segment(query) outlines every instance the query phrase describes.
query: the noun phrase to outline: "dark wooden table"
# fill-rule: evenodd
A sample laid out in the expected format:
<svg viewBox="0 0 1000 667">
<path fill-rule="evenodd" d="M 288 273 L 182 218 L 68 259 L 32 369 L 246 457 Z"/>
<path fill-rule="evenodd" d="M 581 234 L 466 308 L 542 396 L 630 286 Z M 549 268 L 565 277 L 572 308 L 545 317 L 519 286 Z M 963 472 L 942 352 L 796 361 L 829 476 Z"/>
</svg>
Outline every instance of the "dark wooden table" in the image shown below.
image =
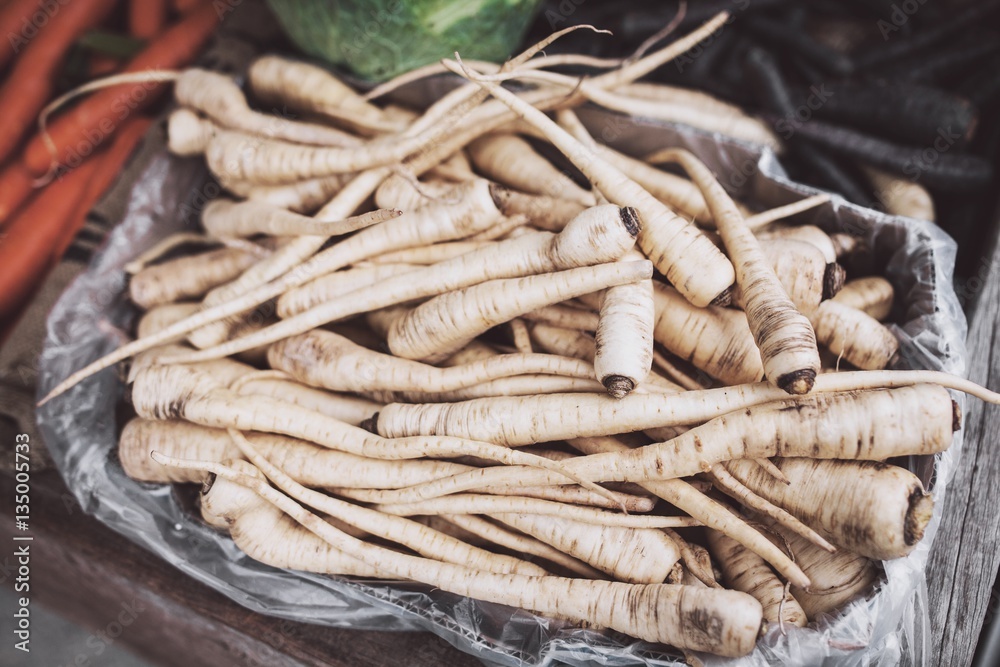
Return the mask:
<svg viewBox="0 0 1000 667">
<path fill-rule="evenodd" d="M 932 549 L 928 573 L 929 606 L 932 634 L 927 665 L 963 667 L 971 663 L 984 621 L 993 617 L 998 610 L 998 601 L 992 592 L 1000 560 L 1000 407 L 969 399 L 965 417 L 964 451 L 944 504 L 943 519 Z M 993 249 L 984 254 L 981 266 L 989 268 L 984 280 L 969 283 L 965 292 L 976 296 L 975 306 L 971 314 L 968 340 L 970 380 L 1000 391 L 1000 248 L 995 232 L 984 247 Z"/>
<path fill-rule="evenodd" d="M 156 556 L 126 540 L 87 515 L 77 505 L 54 469 L 31 476 L 31 601 L 54 610 L 94 632 L 112 630 L 108 637 L 118 633 L 113 624 L 126 607 L 137 611 L 116 640 L 156 665 L 167 667 L 354 667 L 363 666 L 464 667 L 482 664 L 430 633 L 353 631 L 287 621 L 253 613 L 176 570 Z M 0 535 L 15 535 L 13 511 L 14 481 L 8 474 L 0 474 Z M 80 653 L 94 667 L 102 664 L 94 641 L 93 648 L 85 644 Z M 6 631 L 0 641 L 0 665 L 14 641 Z M 9 569 L 10 550 L 8 537 L 0 554 L 0 564 Z M 35 629 L 32 642 L 54 641 L 40 629 Z M 13 589 L 15 576 L 1 576 L 4 586 Z M 12 610 L 4 609 L 2 627 L 7 628 Z"/>
</svg>

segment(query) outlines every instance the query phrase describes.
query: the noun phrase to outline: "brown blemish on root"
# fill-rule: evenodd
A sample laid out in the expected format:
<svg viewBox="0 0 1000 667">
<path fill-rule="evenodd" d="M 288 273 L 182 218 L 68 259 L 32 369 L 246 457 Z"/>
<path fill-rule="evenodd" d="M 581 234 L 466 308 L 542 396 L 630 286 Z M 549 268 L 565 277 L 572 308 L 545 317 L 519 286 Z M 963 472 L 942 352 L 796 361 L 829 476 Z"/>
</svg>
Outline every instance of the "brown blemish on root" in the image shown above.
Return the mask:
<svg viewBox="0 0 1000 667">
<path fill-rule="evenodd" d="M 489 192 L 494 204 L 498 210 L 503 210 L 504 206 L 509 198 L 509 192 L 507 188 L 495 183 L 489 183 Z"/>
<path fill-rule="evenodd" d="M 637 211 L 631 207 L 624 207 L 620 209 L 620 217 L 627 232 L 633 237 L 637 236 L 641 228 L 641 223 Z"/>
<path fill-rule="evenodd" d="M 846 277 L 846 271 L 839 263 L 831 263 L 826 265 L 824 273 L 822 299 L 826 300 L 831 298 L 841 291 L 845 283 Z"/>
<path fill-rule="evenodd" d="M 927 525 L 931 518 L 933 510 L 933 500 L 931 495 L 924 492 L 918 485 L 911 493 L 908 500 L 908 507 L 904 522 L 904 541 L 907 546 L 912 546 L 921 540 Z"/>
<path fill-rule="evenodd" d="M 777 381 L 778 387 L 790 394 L 800 395 L 809 393 L 811 391 L 815 381 L 816 373 L 815 369 L 801 369 L 786 374 L 779 377 Z"/>
<path fill-rule="evenodd" d="M 710 302 L 711 306 L 727 307 L 732 304 L 732 300 L 734 287 L 732 284 Z"/>
<path fill-rule="evenodd" d="M 630 379 L 620 375 L 609 375 L 602 379 L 602 383 L 608 392 L 613 398 L 620 399 L 624 397 L 632 391 L 635 387 L 635 383 Z"/>
<path fill-rule="evenodd" d="M 953 399 L 952 404 L 952 427 L 954 433 L 961 429 L 962 425 L 962 412 L 960 406 Z"/>
</svg>

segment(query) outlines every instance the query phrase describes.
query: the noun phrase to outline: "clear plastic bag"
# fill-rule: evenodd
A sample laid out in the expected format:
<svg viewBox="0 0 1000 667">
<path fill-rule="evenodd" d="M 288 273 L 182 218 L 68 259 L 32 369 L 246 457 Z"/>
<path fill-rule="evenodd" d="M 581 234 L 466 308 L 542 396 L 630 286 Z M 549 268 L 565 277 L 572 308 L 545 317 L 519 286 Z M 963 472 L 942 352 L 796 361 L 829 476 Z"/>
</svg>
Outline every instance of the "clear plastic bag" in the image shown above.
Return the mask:
<svg viewBox="0 0 1000 667">
<path fill-rule="evenodd" d="M 341 627 L 387 630 L 429 630 L 486 662 L 501 665 L 683 665 L 678 652 L 617 634 L 583 630 L 512 608 L 467 599 L 411 583 L 349 580 L 275 569 L 250 560 L 236 549 L 229 537 L 202 524 L 186 493 L 174 487 L 139 483 L 126 477 L 117 461 L 117 408 L 125 386 L 115 371 L 108 369 L 42 407 L 37 417 L 45 440 L 69 487 L 87 512 L 179 569 L 251 609 L 277 617 Z M 118 346 L 138 314 L 125 297 L 124 262 L 165 236 L 195 222 L 201 205 L 219 192 L 198 162 L 164 155 L 155 158 L 136 182 L 126 216 L 87 271 L 67 290 L 51 313 L 41 365 L 40 396 L 70 373 Z M 913 457 L 911 468 L 933 487 L 937 509 L 921 544 L 908 557 L 885 563 L 886 579 L 869 598 L 855 601 L 816 627 L 770 631 L 750 656 L 735 660 L 699 655 L 706 665 L 896 665 L 905 654 L 911 664 L 922 664 L 927 628 L 924 568 L 961 442 L 960 430 L 950 451 L 935 457 Z M 966 322 L 952 287 L 955 243 L 932 223 L 880 214 L 836 199 L 818 209 L 817 225 L 857 235 L 870 249 L 858 270 L 883 273 L 893 282 L 898 296 L 893 315 L 902 342 L 900 367 L 936 369 L 964 375 Z M 631 119 L 585 107 L 579 115 L 598 138 L 631 154 L 642 154 L 667 146 L 686 146 L 709 165 L 731 193 L 770 208 L 817 192 L 788 181 L 773 153 L 687 128 Z"/>
</svg>

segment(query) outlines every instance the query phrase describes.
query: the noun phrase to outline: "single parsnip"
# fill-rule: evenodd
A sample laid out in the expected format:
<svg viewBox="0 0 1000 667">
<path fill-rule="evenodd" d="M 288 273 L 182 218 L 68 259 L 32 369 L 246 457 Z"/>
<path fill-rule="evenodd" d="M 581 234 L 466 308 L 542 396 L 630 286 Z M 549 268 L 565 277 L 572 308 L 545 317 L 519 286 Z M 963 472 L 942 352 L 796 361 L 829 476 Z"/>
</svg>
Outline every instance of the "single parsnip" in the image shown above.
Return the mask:
<svg viewBox="0 0 1000 667">
<path fill-rule="evenodd" d="M 202 296 L 211 289 L 236 277 L 255 262 L 257 258 L 247 251 L 231 248 L 220 248 L 215 250 L 164 261 L 141 270 L 129 279 L 129 295 L 131 300 L 144 309 Z"/>
<path fill-rule="evenodd" d="M 191 365 L 189 369 L 198 373 L 211 376 L 215 383 L 227 386 L 240 382 L 247 376 L 261 373 L 256 368 L 246 363 L 230 358 L 224 358 Z M 172 344 L 159 347 L 137 356 L 127 369 L 126 382 L 131 383 L 140 372 L 160 365 L 164 358 L 186 347 Z"/>
<path fill-rule="evenodd" d="M 764 560 L 738 542 L 720 532 L 713 530 L 706 530 L 706 536 L 709 547 L 720 567 L 727 585 L 734 589 L 750 594 L 762 604 L 764 620 L 783 629 L 785 625 L 804 627 L 807 622 L 806 615 L 797 601 L 782 583 Z"/>
<path fill-rule="evenodd" d="M 833 263 L 837 261 L 836 251 L 828 234 L 815 225 L 787 225 L 777 224 L 755 231 L 757 238 L 761 240 L 777 238 L 802 241 L 814 246 L 821 252 L 827 264 Z"/>
<path fill-rule="evenodd" d="M 418 266 L 396 263 L 378 263 L 370 265 L 336 271 L 323 276 L 301 286 L 293 288 L 282 294 L 277 303 L 277 314 L 282 318 L 286 319 L 341 296 L 378 283 L 392 277 L 415 270 Z"/>
<path fill-rule="evenodd" d="M 247 488 L 224 479 L 213 480 L 211 487 L 201 493 L 201 508 L 203 517 L 211 524 L 228 530 L 236 546 L 253 559 L 274 567 L 345 576 L 358 576 L 366 578 L 390 578 L 386 573 L 338 550 L 298 524 L 278 508 Z M 234 470 L 258 478 L 261 474 L 246 461 L 234 461 L 230 463 Z"/>
<path fill-rule="evenodd" d="M 593 368 L 598 379 L 613 398 L 620 398 L 628 394 L 650 374 L 652 365 L 653 337 L 655 314 L 653 295 L 653 281 L 649 279 L 609 288 L 603 294 L 600 306 L 600 317 L 595 335 L 596 349 Z M 622 260 L 640 260 L 643 255 L 634 250 Z"/>
<path fill-rule="evenodd" d="M 454 71 L 472 80 L 510 108 L 519 116 L 538 129 L 614 204 L 635 207 L 642 222 L 639 237 L 639 245 L 658 270 L 694 305 L 702 307 L 714 301 L 733 284 L 735 275 L 731 264 L 713 244 L 692 225 L 678 216 L 648 192 L 575 139 L 542 112 L 498 85 L 484 80 L 475 72 L 456 66 Z"/>
<path fill-rule="evenodd" d="M 826 262 L 821 251 L 811 244 L 793 239 L 769 238 L 760 240 L 760 248 L 773 270 L 785 292 L 799 311 L 807 316 L 812 315 L 823 301 L 832 297 L 842 288 L 845 272 L 839 264 Z M 742 291 L 737 288 L 733 294 L 733 302 L 742 306 L 744 300 Z"/>
<path fill-rule="evenodd" d="M 859 368 L 865 370 L 882 370 L 893 362 L 899 349 L 899 341 L 889 329 L 864 312 L 835 301 L 824 301 L 811 317 L 818 340 L 832 352 Z"/>
<path fill-rule="evenodd" d="M 249 183 L 233 194 L 247 199 L 298 213 L 309 214 L 321 208 L 349 182 L 353 174 L 342 174 L 305 180 L 285 185 L 264 185 Z M 228 189 L 232 187 L 231 183 L 224 186 Z M 331 215 L 342 213 L 334 211 Z"/>
<path fill-rule="evenodd" d="M 890 314 L 894 298 L 894 289 L 892 284 L 884 278 L 877 276 L 871 276 L 852 280 L 847 282 L 841 291 L 834 296 L 833 300 L 840 304 L 862 311 L 878 321 L 884 321 Z"/>
<path fill-rule="evenodd" d="M 513 488 L 487 486 L 476 490 L 477 494 L 489 496 L 517 496 L 534 500 L 550 501 L 557 504 L 576 505 L 629 512 L 650 512 L 655 505 L 651 498 L 605 489 L 607 495 L 601 495 L 591 490 L 575 485 L 550 485 L 548 486 Z M 409 496 L 407 488 L 360 488 L 330 487 L 331 492 L 354 501 L 369 504 L 406 506 L 406 502 L 400 500 Z M 546 510 L 553 505 L 545 505 Z"/>
<path fill-rule="evenodd" d="M 666 149 L 649 158 L 650 162 L 671 161 L 681 165 L 701 190 L 716 223 L 716 227 L 736 271 L 736 283 L 741 290 L 743 306 L 750 329 L 760 350 L 765 376 L 770 381 L 791 394 L 809 393 L 821 365 L 815 335 L 809 320 L 798 311 L 788 296 L 756 239 L 732 200 L 705 164 L 685 149 Z"/>
<path fill-rule="evenodd" d="M 569 572 L 588 579 L 605 579 L 606 575 L 582 561 L 572 557 L 544 542 L 522 533 L 510 530 L 501 525 L 474 515 L 444 515 L 440 517 L 430 517 L 434 519 L 442 518 L 464 530 L 490 543 L 495 544 L 513 552 L 541 558 L 554 564 Z"/>
<path fill-rule="evenodd" d="M 809 577 L 811 584 L 808 589 L 792 586 L 790 591 L 810 621 L 816 621 L 820 615 L 833 613 L 841 609 L 852 599 L 870 591 L 879 574 L 879 567 L 872 561 L 843 548 L 832 554 L 817 547 L 802 537 L 763 517 L 756 517 L 780 538 Z"/>
<path fill-rule="evenodd" d="M 471 387 L 499 378 L 528 374 L 548 374 L 586 379 L 593 377 L 593 366 L 583 361 L 561 356 L 541 354 L 507 354 L 468 364 L 443 368 L 395 357 L 364 348 L 343 337 L 328 331 L 316 330 L 284 340 L 271 346 L 268 356 L 269 365 L 306 384 L 336 391 L 360 393 L 384 390 L 399 392 L 421 391 L 426 392 L 444 392 Z"/>
<path fill-rule="evenodd" d="M 593 337 L 582 331 L 554 326 L 543 322 L 531 322 L 529 328 L 531 337 L 535 346 L 546 352 L 580 359 L 592 362 L 596 355 L 596 342 Z"/>
<path fill-rule="evenodd" d="M 777 546 L 725 506 L 699 491 L 687 481 L 680 479 L 650 481 L 640 484 L 643 488 L 700 521 L 707 527 L 723 533 L 752 551 L 765 560 L 788 580 L 801 587 L 808 587 L 809 580 L 799 567 Z M 627 451 L 631 446 L 620 437 L 572 438 L 569 443 L 584 454 L 590 454 Z M 637 446 L 643 443 L 633 443 Z"/>
<path fill-rule="evenodd" d="M 217 129 L 215 123 L 201 117 L 191 109 L 181 107 L 173 111 L 168 117 L 167 132 L 168 149 L 171 153 L 181 156 L 191 156 L 203 154 Z"/>
<path fill-rule="evenodd" d="M 555 232 L 559 232 L 574 218 L 587 208 L 575 201 L 552 196 L 524 194 L 508 188 L 498 193 L 497 204 L 501 211 L 507 216 L 520 215 L 526 215 L 533 225 L 544 230 Z"/>
<path fill-rule="evenodd" d="M 437 392 L 433 391 L 404 391 L 386 390 L 365 392 L 365 396 L 382 403 L 446 403 L 470 400 L 480 398 L 508 396 L 524 396 L 542 393 L 586 393 L 605 392 L 604 386 L 595 380 L 551 375 L 518 375 L 488 381 L 465 388 Z M 651 390 L 658 391 L 654 386 L 637 389 L 641 393 Z M 591 367 L 590 375 L 594 374 Z"/>
<path fill-rule="evenodd" d="M 188 232 L 178 232 L 167 236 L 141 252 L 131 260 L 125 264 L 123 268 L 125 273 L 130 276 L 162 260 L 170 254 L 174 253 L 179 248 L 190 245 L 194 247 L 213 246 L 218 245 L 217 241 L 200 233 Z"/>
<path fill-rule="evenodd" d="M 445 367 L 457 366 L 480 361 L 493 357 L 500 353 L 495 347 L 479 339 L 476 339 L 450 357 L 440 362 L 438 366 Z"/>
<path fill-rule="evenodd" d="M 524 496 L 473 494 L 460 493 L 411 503 L 382 503 L 372 506 L 384 513 L 401 516 L 453 514 L 485 514 L 494 515 L 507 512 L 556 517 L 578 521 L 591 525 L 637 529 L 653 529 L 698 526 L 699 522 L 689 517 L 677 516 L 661 516 L 645 514 L 627 514 L 586 506 Z"/>
<path fill-rule="evenodd" d="M 830 201 L 831 195 L 822 193 L 795 201 L 791 203 L 749 215 L 746 219 L 747 226 L 753 230 L 757 230 L 773 223 L 805 212 Z M 830 261 L 836 261 L 835 256 Z"/>
<path fill-rule="evenodd" d="M 946 389 L 933 385 L 916 385 L 896 389 L 820 394 L 806 398 L 778 401 L 719 416 L 668 441 L 631 450 L 576 458 L 562 462 L 565 468 L 590 481 L 634 481 L 659 480 L 690 476 L 709 470 L 716 463 L 743 458 L 770 458 L 774 456 L 806 456 L 830 459 L 879 460 L 910 454 L 932 454 L 947 449 L 959 424 L 957 410 Z M 532 486 L 563 482 L 542 471 L 517 471 L 501 468 L 492 468 L 432 483 L 430 487 L 450 493 L 469 480 L 481 486 L 503 484 Z M 484 416 L 498 433 L 512 425 Z M 671 400 L 680 401 L 693 391 L 672 396 Z M 386 406 L 379 415 L 380 432 L 382 417 L 392 406 Z"/>
<path fill-rule="evenodd" d="M 404 210 L 412 210 L 436 200 L 450 198 L 456 183 L 438 180 L 430 180 L 418 181 L 414 178 L 408 178 L 399 173 L 395 173 L 386 178 L 376 191 L 374 197 L 376 205 L 382 208 L 398 208 Z"/>
<path fill-rule="evenodd" d="M 724 137 L 767 146 L 779 152 L 782 148 L 781 142 L 763 122 L 742 112 L 723 114 L 690 105 L 631 97 L 619 91 L 612 91 L 590 84 L 589 80 L 576 78 L 549 71 L 520 69 L 507 76 L 533 80 L 568 88 L 598 106 L 635 117 L 673 123 L 682 123 Z"/>
<path fill-rule="evenodd" d="M 431 529 L 418 522 L 386 514 L 337 499 L 304 487 L 287 474 L 264 453 L 260 451 L 238 431 L 230 429 L 229 434 L 243 455 L 281 489 L 295 499 L 349 525 L 362 529 L 376 537 L 400 544 L 425 557 L 458 564 L 500 574 L 513 573 L 528 575 L 546 575 L 546 571 L 538 566 L 516 558 L 492 553 Z"/>
<path fill-rule="evenodd" d="M 202 223 L 207 233 L 216 238 L 238 238 L 264 234 L 272 236 L 292 236 L 311 235 L 332 237 L 347 234 L 400 216 L 402 212 L 395 209 L 379 209 L 371 212 L 337 221 L 322 220 L 302 215 L 256 201 L 235 202 L 227 199 L 215 199 L 207 205 L 202 214 Z"/>
<path fill-rule="evenodd" d="M 500 397 L 489 400 L 472 400 L 457 404 L 387 405 L 379 412 L 378 432 L 387 437 L 423 434 L 447 434 L 515 446 L 583 437 L 619 434 L 658 427 L 700 424 L 719 415 L 782 399 L 783 394 L 765 382 L 728 387 L 688 391 L 666 398 L 660 394 L 632 394 L 619 400 L 597 395 L 538 395 L 523 397 Z M 817 392 L 846 392 L 880 388 L 906 387 L 926 383 L 966 393 L 991 404 L 1000 404 L 1000 394 L 953 375 L 937 371 L 861 371 L 824 374 L 815 387 Z M 956 425 L 961 418 L 956 413 Z"/>
<path fill-rule="evenodd" d="M 746 115 L 745 111 L 738 106 L 720 99 L 700 90 L 653 82 L 637 81 L 618 87 L 617 90 L 630 97 L 657 102 L 662 102 L 683 105 L 718 115 Z"/>
<path fill-rule="evenodd" d="M 695 308 L 675 290 L 654 281 L 654 298 L 655 316 L 653 338 L 672 353 L 688 361 L 697 368 L 727 384 L 737 384 L 758 381 L 764 374 L 760 353 L 755 343 L 745 316 L 736 310 L 714 306 Z"/>
<path fill-rule="evenodd" d="M 368 311 L 370 316 L 374 310 L 493 280 L 558 271 L 575 267 L 585 267 L 619 259 L 634 243 L 635 232 L 634 219 L 628 210 L 612 206 L 589 208 L 557 235 L 540 233 L 502 242 L 423 269 L 418 273 L 408 273 L 383 281 L 375 288 L 360 289 L 290 318 L 252 338 L 239 339 L 175 360 L 189 362 L 204 358 L 216 358 L 309 331 L 326 323 Z M 330 251 L 367 233 L 395 223 L 391 221 L 359 233 Z M 428 206 L 417 211 L 427 211 Z"/>
<path fill-rule="evenodd" d="M 732 473 L 757 494 L 784 508 L 826 536 L 838 545 L 862 556 L 876 560 L 887 560 L 907 555 L 922 538 L 933 511 L 933 500 L 916 476 L 903 468 L 878 462 L 866 462 L 789 458 L 777 460 L 777 465 L 789 480 L 789 484 L 774 484 L 765 473 L 744 461 L 733 461 L 726 464 Z"/>
<path fill-rule="evenodd" d="M 344 147 L 361 145 L 362 141 L 356 136 L 328 126 L 297 121 L 252 110 L 239 87 L 231 77 L 219 73 L 197 68 L 190 68 L 181 72 L 174 84 L 174 97 L 180 105 L 204 114 L 219 126 L 263 137 L 306 145 Z"/>
<path fill-rule="evenodd" d="M 153 307 L 141 316 L 136 328 L 136 334 L 139 338 L 152 335 L 166 328 L 176 322 L 190 315 L 198 310 L 198 304 L 194 302 L 174 302 Z M 174 343 L 182 341 L 184 337 L 180 336 L 173 340 L 166 343 Z"/>
<path fill-rule="evenodd" d="M 928 191 L 918 183 L 867 165 L 860 165 L 875 189 L 874 194 L 878 201 L 882 203 L 886 212 L 892 215 L 899 215 L 935 222 L 935 208 L 933 199 Z"/>
<path fill-rule="evenodd" d="M 600 318 L 598 312 L 584 309 L 561 305 L 549 305 L 524 314 L 524 319 L 534 322 L 575 331 L 596 331 L 599 325 Z"/>
<path fill-rule="evenodd" d="M 394 355 L 410 359 L 437 360 L 447 356 L 490 328 L 536 309 L 602 289 L 648 279 L 652 276 L 652 263 L 644 261 L 610 263 L 515 279 L 503 279 L 491 281 L 439 296 L 419 306 L 392 327 L 389 333 L 388 344 Z"/>
<path fill-rule="evenodd" d="M 489 246 L 490 240 L 468 240 L 447 242 L 395 251 L 367 260 L 373 264 L 409 264 L 415 266 L 425 266 L 449 260 L 459 256 Z"/>
<path fill-rule="evenodd" d="M 299 483 L 314 488 L 367 488 L 376 485 L 387 489 L 402 488 L 470 470 L 469 466 L 442 461 L 421 460 L 391 461 L 367 458 L 318 446 L 295 438 L 265 433 L 249 433 L 245 435 L 261 454 Z M 169 468 L 156 463 L 149 457 L 153 450 L 172 457 L 219 462 L 243 456 L 225 429 L 207 427 L 183 421 L 167 421 L 136 418 L 125 425 L 119 441 L 119 458 L 126 473 L 135 480 L 160 483 L 204 481 L 197 471 Z"/>
<path fill-rule="evenodd" d="M 209 168 L 213 173 L 227 180 L 247 181 L 268 185 L 283 185 L 306 179 L 362 171 L 399 162 L 408 155 L 417 151 L 430 140 L 429 131 L 416 136 L 403 138 L 397 141 L 375 141 L 359 146 L 338 147 L 305 145 L 281 141 L 237 130 L 218 128 L 206 146 L 204 155 Z"/>
<path fill-rule="evenodd" d="M 131 392 L 132 401 L 138 415 L 148 419 L 184 419 L 197 424 L 218 428 L 239 428 L 291 436 L 333 449 L 363 456 L 393 460 L 427 457 L 436 458 L 470 455 L 506 463 L 522 462 L 560 471 L 565 465 L 533 455 L 483 443 L 447 438 L 385 439 L 337 420 L 288 402 L 251 395 L 240 395 L 223 386 L 210 375 L 185 367 L 153 365 L 135 372 Z M 604 492 L 599 486 L 587 485 L 594 491 Z"/>
<path fill-rule="evenodd" d="M 620 631 L 640 639 L 698 650 L 708 650 L 721 655 L 742 655 L 751 652 L 761 629 L 761 607 L 755 599 L 742 593 L 664 584 L 642 585 L 552 577 L 529 577 L 521 575 L 500 575 L 397 553 L 372 544 L 356 540 L 330 526 L 289 498 L 256 479 L 215 464 L 204 464 L 219 478 L 245 485 L 278 507 L 302 525 L 338 549 L 392 575 L 428 584 L 459 595 L 467 595 L 492 602 L 567 617 Z M 163 462 L 175 465 L 201 465 L 158 457 Z"/>
<path fill-rule="evenodd" d="M 467 150 L 475 169 L 487 177 L 520 192 L 559 198 L 576 202 L 584 206 L 593 206 L 596 202 L 593 193 L 581 188 L 569 177 L 536 152 L 529 142 L 514 134 L 488 134 L 470 143 Z"/>
<path fill-rule="evenodd" d="M 712 220 L 711 214 L 699 189 L 690 180 L 657 168 L 645 162 L 626 155 L 595 141 L 575 114 L 559 112 L 557 116 L 558 123 L 579 141 L 665 204 L 680 214 L 701 224 L 709 224 Z"/>
<path fill-rule="evenodd" d="M 358 426 L 381 408 L 382 404 L 357 396 L 326 391 L 303 385 L 290 379 L 282 379 L 261 377 L 257 379 L 248 379 L 242 383 L 237 391 L 242 394 L 249 394 L 269 397 L 292 403 L 354 426 Z"/>
<path fill-rule="evenodd" d="M 343 111 L 351 112 L 361 122 L 374 123 L 378 128 L 387 121 L 381 109 L 367 102 L 351 88 L 343 83 L 327 70 L 314 65 L 273 55 L 264 55 L 255 59 L 248 69 L 248 80 L 254 96 L 265 103 L 290 107 L 298 111 L 327 114 L 339 120 Z"/>
<path fill-rule="evenodd" d="M 648 529 L 632 529 L 593 525 L 558 516 L 504 512 L 490 515 L 494 518 L 596 568 L 616 580 L 632 583 L 663 583 L 680 556 L 676 545 L 662 530 Z"/>
</svg>

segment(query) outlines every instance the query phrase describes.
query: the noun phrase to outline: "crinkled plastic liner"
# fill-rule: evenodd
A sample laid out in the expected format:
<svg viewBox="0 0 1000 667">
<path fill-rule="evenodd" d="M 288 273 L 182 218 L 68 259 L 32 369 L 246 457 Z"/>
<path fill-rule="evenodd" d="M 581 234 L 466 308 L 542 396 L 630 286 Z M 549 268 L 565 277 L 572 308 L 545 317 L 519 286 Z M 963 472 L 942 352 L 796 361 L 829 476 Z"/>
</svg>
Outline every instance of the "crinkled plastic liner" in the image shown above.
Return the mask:
<svg viewBox="0 0 1000 667">
<path fill-rule="evenodd" d="M 683 662 L 675 650 L 636 641 L 619 634 L 582 630 L 511 608 L 469 600 L 411 583 L 346 580 L 271 568 L 246 558 L 226 536 L 204 525 L 193 510 L 190 495 L 171 487 L 138 483 L 126 477 L 116 459 L 116 411 L 125 385 L 114 371 L 105 371 L 43 407 L 38 418 L 46 442 L 68 485 L 85 510 L 121 534 L 155 552 L 177 568 L 253 610 L 283 618 L 355 629 L 428 630 L 491 664 L 678 665 Z M 201 198 L 213 191 L 199 162 L 164 155 L 154 159 L 136 183 L 126 217 L 88 270 L 63 295 L 50 316 L 39 387 L 42 395 L 72 371 L 116 348 L 137 317 L 125 294 L 122 264 L 157 240 L 191 222 Z M 910 466 L 934 489 L 938 507 L 922 542 L 909 557 L 886 563 L 886 579 L 870 598 L 856 601 L 815 628 L 771 630 L 751 655 L 737 661 L 699 655 L 707 665 L 892 665 L 905 656 L 913 664 L 922 664 L 928 634 L 924 569 L 961 442 L 960 431 L 951 450 L 935 458 L 915 457 Z M 818 225 L 858 235 L 870 249 L 868 270 L 883 270 L 897 289 L 896 334 L 902 339 L 902 367 L 936 369 L 964 375 L 966 322 L 951 284 L 956 244 L 929 222 L 884 215 L 837 200 L 819 208 Z M 594 109 L 582 109 L 580 115 L 598 138 L 633 154 L 643 154 L 661 147 L 680 145 L 690 149 L 714 169 L 730 192 L 770 208 L 817 192 L 789 181 L 772 153 L 687 128 L 629 120 Z"/>
</svg>

